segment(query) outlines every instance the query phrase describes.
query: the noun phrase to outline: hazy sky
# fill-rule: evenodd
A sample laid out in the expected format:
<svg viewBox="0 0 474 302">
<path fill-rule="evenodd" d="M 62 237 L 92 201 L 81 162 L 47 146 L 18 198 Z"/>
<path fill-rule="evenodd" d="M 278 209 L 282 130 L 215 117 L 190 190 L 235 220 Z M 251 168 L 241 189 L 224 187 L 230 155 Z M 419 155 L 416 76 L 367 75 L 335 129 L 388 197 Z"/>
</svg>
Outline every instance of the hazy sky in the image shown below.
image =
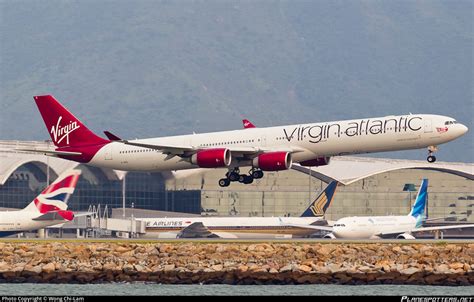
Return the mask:
<svg viewBox="0 0 474 302">
<path fill-rule="evenodd" d="M 473 1 L 187 1 L 0 1 L 0 139 L 41 140 L 49 138 L 32 97 L 41 94 L 53 94 L 92 129 L 100 135 L 105 129 L 127 138 L 141 138 L 241 128 L 241 118 L 249 118 L 259 127 L 413 113 L 427 113 L 448 115 L 467 125 L 471 130 L 466 136 L 440 147 L 438 160 L 474 162 L 473 35 Z M 426 156 L 425 149 L 373 155 L 424 160 Z"/>
</svg>

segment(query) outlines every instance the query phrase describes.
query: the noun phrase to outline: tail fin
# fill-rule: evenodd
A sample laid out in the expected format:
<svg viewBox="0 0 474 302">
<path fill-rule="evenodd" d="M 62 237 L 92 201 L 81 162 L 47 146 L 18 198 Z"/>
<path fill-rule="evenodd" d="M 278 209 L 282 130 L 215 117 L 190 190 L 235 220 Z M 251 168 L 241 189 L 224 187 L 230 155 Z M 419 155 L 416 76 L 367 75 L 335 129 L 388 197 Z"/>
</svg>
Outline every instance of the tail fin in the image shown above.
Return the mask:
<svg viewBox="0 0 474 302">
<path fill-rule="evenodd" d="M 333 200 L 338 183 L 337 181 L 332 181 L 317 197 L 303 213 L 300 217 L 319 217 L 323 216 Z"/>
<path fill-rule="evenodd" d="M 252 128 L 256 128 L 256 127 L 253 123 L 246 119 L 244 119 L 242 120 L 243 126 L 245 129 Z"/>
<path fill-rule="evenodd" d="M 63 106 L 51 95 L 45 95 L 43 96 L 35 96 L 34 99 L 40 112 L 54 144 L 58 147 L 89 145 L 102 144 L 108 142 L 96 135 L 91 131 L 78 119 Z"/>
<path fill-rule="evenodd" d="M 423 215 L 424 214 L 426 205 L 427 197 L 428 179 L 423 179 L 420 187 L 414 204 L 413 205 L 412 209 L 408 215 L 416 218 Z"/>
<path fill-rule="evenodd" d="M 53 211 L 63 211 L 67 209 L 67 202 L 70 196 L 74 191 L 78 181 L 81 171 L 79 170 L 70 170 L 59 177 L 50 185 L 43 190 L 24 210 L 29 211 L 33 211 L 38 212 L 42 214 Z"/>
</svg>

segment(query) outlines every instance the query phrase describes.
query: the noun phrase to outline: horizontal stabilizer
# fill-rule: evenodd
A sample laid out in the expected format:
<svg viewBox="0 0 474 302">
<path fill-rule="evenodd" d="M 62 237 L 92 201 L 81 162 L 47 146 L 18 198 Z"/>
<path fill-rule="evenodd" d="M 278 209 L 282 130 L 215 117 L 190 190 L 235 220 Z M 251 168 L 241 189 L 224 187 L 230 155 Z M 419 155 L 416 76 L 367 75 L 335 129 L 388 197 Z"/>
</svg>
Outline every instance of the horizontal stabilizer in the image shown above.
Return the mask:
<svg viewBox="0 0 474 302">
<path fill-rule="evenodd" d="M 62 221 L 66 220 L 69 221 L 73 220 L 75 215 L 72 211 L 65 211 L 59 210 L 61 211 L 54 211 L 48 212 L 39 216 L 35 218 L 32 219 L 35 221 L 56 221 L 54 220 Z"/>
<path fill-rule="evenodd" d="M 108 131 L 104 131 L 104 133 L 107 137 L 109 140 L 114 141 L 121 141 L 122 139 Z"/>
</svg>

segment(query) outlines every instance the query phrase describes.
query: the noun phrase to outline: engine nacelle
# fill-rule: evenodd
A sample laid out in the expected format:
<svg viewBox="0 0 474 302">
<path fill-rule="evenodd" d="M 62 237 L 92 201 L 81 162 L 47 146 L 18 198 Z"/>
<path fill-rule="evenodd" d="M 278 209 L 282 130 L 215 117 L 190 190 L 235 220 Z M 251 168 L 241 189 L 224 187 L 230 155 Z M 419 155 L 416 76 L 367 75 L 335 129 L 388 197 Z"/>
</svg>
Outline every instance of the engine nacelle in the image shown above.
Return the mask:
<svg viewBox="0 0 474 302">
<path fill-rule="evenodd" d="M 317 158 L 301 162 L 300 163 L 301 166 L 321 166 L 328 165 L 330 161 L 330 157 L 319 157 Z"/>
<path fill-rule="evenodd" d="M 226 148 L 217 148 L 215 149 L 211 149 L 199 151 L 191 156 L 191 163 L 197 165 L 202 168 L 211 168 L 226 167 L 230 165 L 232 159 L 230 150 Z"/>
<path fill-rule="evenodd" d="M 272 152 L 268 153 L 264 153 L 260 155 L 253 159 L 252 163 L 253 167 L 258 168 L 264 171 L 275 171 L 286 170 L 290 168 L 292 164 L 291 154 L 287 152 Z"/>
<path fill-rule="evenodd" d="M 323 238 L 330 239 L 336 239 L 336 237 L 333 233 L 329 233 L 325 235 L 324 234 Z"/>
<path fill-rule="evenodd" d="M 400 239 L 416 239 L 413 235 L 406 233 L 404 233 L 399 235 L 395 238 Z"/>
</svg>

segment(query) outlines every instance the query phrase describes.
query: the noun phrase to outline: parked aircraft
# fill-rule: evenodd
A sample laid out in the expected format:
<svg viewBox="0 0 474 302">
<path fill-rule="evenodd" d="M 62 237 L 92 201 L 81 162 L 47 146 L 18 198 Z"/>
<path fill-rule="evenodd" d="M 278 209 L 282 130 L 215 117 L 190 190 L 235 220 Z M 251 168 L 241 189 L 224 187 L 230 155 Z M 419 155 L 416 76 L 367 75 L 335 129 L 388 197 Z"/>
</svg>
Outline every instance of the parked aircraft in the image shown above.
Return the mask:
<svg viewBox="0 0 474 302">
<path fill-rule="evenodd" d="M 24 151 L 37 152 L 95 166 L 127 171 L 164 171 L 197 168 L 228 168 L 225 177 L 219 180 L 219 185 L 225 187 L 235 180 L 248 185 L 255 179 L 263 178 L 264 171 L 279 171 L 289 169 L 293 162 L 306 166 L 320 166 L 329 164 L 331 156 L 424 148 L 428 147 L 428 162 L 435 162 L 436 158 L 433 154 L 438 145 L 454 140 L 467 132 L 468 128 L 450 117 L 438 115 L 417 114 L 306 124 L 261 128 L 249 128 L 238 130 L 135 140 L 125 140 L 105 130 L 108 139 L 101 138 L 89 130 L 86 126 L 50 95 L 34 97 L 56 150 L 20 149 Z M 241 167 L 249 167 L 249 174 L 240 174 Z"/>
<path fill-rule="evenodd" d="M 80 170 L 70 170 L 61 176 L 55 181 L 41 192 L 26 208 L 16 211 L 6 211 L 0 212 L 0 237 L 8 236 L 14 234 L 22 232 L 35 230 L 67 222 L 73 220 L 75 216 L 73 212 L 67 210 L 67 202 L 69 197 L 74 191 L 81 172 Z"/>
<path fill-rule="evenodd" d="M 326 238 L 363 239 L 374 239 L 388 237 L 395 237 L 399 239 L 415 239 L 413 234 L 419 232 L 433 231 L 451 229 L 470 228 L 474 227 L 474 224 L 444 226 L 428 227 L 422 227 L 422 223 L 429 220 L 424 217 L 427 197 L 428 179 L 423 179 L 414 204 L 409 214 L 405 216 L 377 216 L 355 217 L 347 217 L 337 220 L 332 227 L 299 225 L 290 224 L 294 227 L 300 227 L 305 229 L 322 230 L 332 232 L 324 237 Z"/>
<path fill-rule="evenodd" d="M 241 238 L 291 238 L 294 236 L 302 237 L 314 233 L 314 230 L 297 227 L 286 226 L 291 223 L 307 225 L 327 223 L 323 218 L 324 214 L 332 201 L 339 182 L 333 181 L 325 188 L 301 215 L 300 217 L 201 217 L 179 218 L 142 218 L 138 219 L 146 222 L 146 237 L 159 238 L 189 238 L 202 237 Z"/>
</svg>

